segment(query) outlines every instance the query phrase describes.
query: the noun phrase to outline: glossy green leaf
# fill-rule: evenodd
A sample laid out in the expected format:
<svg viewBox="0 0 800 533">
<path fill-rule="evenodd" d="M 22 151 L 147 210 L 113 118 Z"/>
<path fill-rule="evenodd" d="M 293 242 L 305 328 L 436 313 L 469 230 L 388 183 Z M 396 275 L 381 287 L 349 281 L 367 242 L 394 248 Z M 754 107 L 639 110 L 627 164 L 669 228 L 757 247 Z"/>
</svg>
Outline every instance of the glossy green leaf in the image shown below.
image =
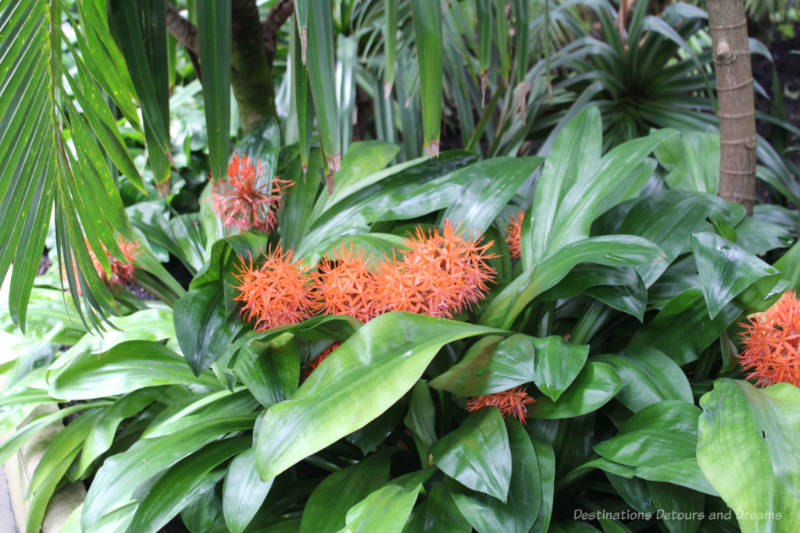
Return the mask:
<svg viewBox="0 0 800 533">
<path fill-rule="evenodd" d="M 328 168 L 332 171 L 338 171 L 341 163 L 341 148 L 339 124 L 339 112 L 336 97 L 333 50 L 334 44 L 332 25 L 331 4 L 326 0 L 307 0 L 308 12 L 307 25 L 307 66 L 314 107 L 317 113 L 317 119 L 321 144 L 328 162 Z"/>
<path fill-rule="evenodd" d="M 385 454 L 374 454 L 359 462 L 333 473 L 324 479 L 314 490 L 305 506 L 299 531 L 301 533 L 336 533 L 345 526 L 348 510 L 385 484 L 389 477 L 389 456 Z"/>
<path fill-rule="evenodd" d="M 592 412 L 600 408 L 613 398 L 623 386 L 622 380 L 610 365 L 597 362 L 588 362 L 583 369 L 567 390 L 555 402 L 545 397 L 537 399 L 535 403 L 527 408 L 528 417 L 552 419 L 571 418 Z"/>
<path fill-rule="evenodd" d="M 222 504 L 226 524 L 232 533 L 240 533 L 244 531 L 261 506 L 273 483 L 273 480 L 263 481 L 259 478 L 255 465 L 255 457 L 252 447 L 236 456 L 229 466 L 223 487 Z"/>
<path fill-rule="evenodd" d="M 96 525 L 107 515 L 127 504 L 135 498 L 134 494 L 145 482 L 195 451 L 229 433 L 251 429 L 254 422 L 254 416 L 231 416 L 225 419 L 215 418 L 208 418 L 197 420 L 189 427 L 161 437 L 140 439 L 126 451 L 108 458 L 98 471 L 86 496 L 81 523 L 84 530 L 93 532 Z"/>
<path fill-rule="evenodd" d="M 506 503 L 512 471 L 512 460 L 507 431 L 500 412 L 494 408 L 486 408 L 468 417 L 458 428 L 441 438 L 431 449 L 431 455 L 436 466 L 451 477 L 470 489 L 484 493 Z"/>
<path fill-rule="evenodd" d="M 562 337 L 556 335 L 541 339 L 532 339 L 536 351 L 536 355 L 533 381 L 539 390 L 555 402 L 573 382 L 584 367 L 589 351 L 589 345 L 572 344 L 565 342 Z"/>
<path fill-rule="evenodd" d="M 156 400 L 162 393 L 161 388 L 147 388 L 134 391 L 120 398 L 107 408 L 101 411 L 98 416 L 93 417 L 93 422 L 87 433 L 79 459 L 78 470 L 80 474 L 86 472 L 93 462 L 112 446 L 117 429 L 123 420 L 136 414 Z"/>
<path fill-rule="evenodd" d="M 298 149 L 303 180 L 307 180 L 310 157 L 311 137 L 313 126 L 314 113 L 312 99 L 313 99 L 307 71 L 302 60 L 305 54 L 298 29 L 298 25 L 293 20 L 289 43 L 289 56 L 291 63 L 292 88 L 291 93 L 291 106 L 297 121 L 297 129 Z"/>
<path fill-rule="evenodd" d="M 521 312 L 534 298 L 560 281 L 579 263 L 586 262 L 608 265 L 633 265 L 663 260 L 663 254 L 657 246 L 648 240 L 633 236 L 616 235 L 610 236 L 593 237 L 568 244 L 538 264 L 531 270 L 524 272 L 513 281 L 487 305 L 480 321 L 483 324 L 509 328 Z"/>
<path fill-rule="evenodd" d="M 616 371 L 625 385 L 617 396 L 618 400 L 629 409 L 635 413 L 646 407 L 664 400 L 682 400 L 689 403 L 694 403 L 691 388 L 686 376 L 679 366 L 670 358 L 658 350 L 645 346 L 639 346 L 635 348 L 630 348 L 618 355 L 612 354 L 596 356 L 594 360 L 610 364 Z"/>
<path fill-rule="evenodd" d="M 404 419 L 404 423 L 413 433 L 420 440 L 429 448 L 436 442 L 437 438 L 435 426 L 435 409 L 428 386 L 422 380 L 413 387 L 411 394 L 408 411 Z"/>
<path fill-rule="evenodd" d="M 516 334 L 506 338 L 494 336 L 481 339 L 468 350 L 463 359 L 430 382 L 431 387 L 461 396 L 478 396 L 507 390 L 524 383 L 534 381 L 536 375 L 534 371 L 534 344 L 542 341 L 520 334 Z"/>
<path fill-rule="evenodd" d="M 174 305 L 174 318 L 175 330 L 179 345 L 186 361 L 193 371 L 198 374 L 209 367 L 224 353 L 243 326 L 237 311 L 227 312 L 224 300 L 224 293 L 218 284 L 203 286 L 189 292 Z"/>
<path fill-rule="evenodd" d="M 701 412 L 693 404 L 681 401 L 667 400 L 642 409 L 624 424 L 616 436 L 595 446 L 595 451 L 606 458 L 628 466 L 656 466 L 681 460 L 694 458 L 697 439 L 697 418 Z"/>
<path fill-rule="evenodd" d="M 281 146 L 281 134 L 280 127 L 275 117 L 268 117 L 254 125 L 242 139 L 237 142 L 234 148 L 235 152 L 258 160 L 262 166 L 264 179 L 270 180 L 278 174 L 278 157 Z M 286 176 L 283 178 L 297 181 L 296 176 Z M 226 153 L 226 176 L 228 159 Z"/>
<path fill-rule="evenodd" d="M 480 162 L 468 167 L 472 175 L 459 195 L 451 199 L 451 203 L 441 216 L 442 221 L 450 221 L 454 226 L 460 226 L 468 236 L 478 237 L 482 235 L 503 208 L 542 162 L 540 157 L 515 158 L 497 157 Z"/>
<path fill-rule="evenodd" d="M 346 521 L 346 527 L 341 530 L 342 533 L 370 533 L 378 530 L 389 533 L 401 533 L 416 501 L 421 485 L 411 489 L 404 488 L 391 484 L 373 492 L 366 498 L 354 506 L 347 512 Z"/>
<path fill-rule="evenodd" d="M 664 179 L 672 189 L 680 189 L 716 195 L 719 188 L 719 153 L 720 147 L 719 132 L 684 131 L 678 135 L 669 138 L 656 149 L 654 153 L 660 163 L 668 172 Z"/>
<path fill-rule="evenodd" d="M 160 530 L 193 499 L 213 487 L 223 477 L 224 471 L 212 472 L 220 464 L 248 447 L 250 439 L 246 437 L 227 439 L 211 443 L 174 465 L 150 487 L 138 506 L 130 526 L 131 531 L 154 533 Z"/>
<path fill-rule="evenodd" d="M 234 372 L 242 381 L 254 397 L 265 407 L 269 407 L 274 404 L 289 398 L 296 389 L 300 376 L 300 355 L 295 343 L 291 341 L 279 347 L 268 347 L 257 341 L 253 341 L 247 346 L 239 350 L 234 368 Z"/>
<path fill-rule="evenodd" d="M 435 156 L 439 154 L 439 140 L 441 127 L 443 70 L 443 46 L 441 6 L 439 0 L 411 0 L 411 9 L 413 17 L 419 68 L 420 91 L 423 125 L 425 151 L 426 155 Z"/>
<path fill-rule="evenodd" d="M 704 412 L 700 415 L 697 451 L 697 459 L 704 474 L 736 515 L 742 532 L 793 531 L 800 528 L 800 499 L 797 495 L 797 488 L 800 484 L 800 461 L 796 452 L 796 447 L 800 433 L 800 391 L 792 385 L 780 383 L 761 390 L 744 381 L 721 379 L 715 382 L 713 390 L 699 400 Z"/>
<path fill-rule="evenodd" d="M 534 533 L 546 533 L 549 529 L 553 509 L 554 499 L 555 464 L 555 458 L 553 448 L 547 444 L 535 439 L 531 439 L 537 459 L 539 472 L 539 476 L 541 480 L 541 504 L 533 528 L 530 530 Z"/>
<path fill-rule="evenodd" d="M 779 275 L 779 271 L 736 245 L 711 232 L 692 234 L 692 246 L 710 318 L 714 319 L 726 304 L 758 280 L 766 277 Z"/>
<path fill-rule="evenodd" d="M 661 515 L 663 521 L 670 533 L 695 533 L 700 526 L 703 516 L 705 516 L 704 509 L 705 498 L 703 494 L 691 491 L 687 491 L 683 488 L 668 484 L 652 482 L 648 482 L 647 486 L 653 498 L 653 502 L 657 510 L 656 516 Z"/>
<path fill-rule="evenodd" d="M 713 496 L 718 496 L 717 492 L 708 481 L 701 471 L 696 458 L 690 458 L 654 466 L 644 466 L 636 467 L 635 472 L 636 477 L 642 479 L 650 481 L 656 481 L 674 484 Z"/>
<path fill-rule="evenodd" d="M 208 377 L 195 377 L 183 359 L 177 354 L 160 343 L 148 341 L 126 341 L 101 354 L 84 353 L 74 359 L 67 365 L 49 377 L 49 393 L 55 398 L 79 400 L 124 394 L 142 388 L 173 384 L 202 384 L 212 387 L 216 381 Z"/>
<path fill-rule="evenodd" d="M 436 483 L 429 491 L 423 502 L 415 508 L 409 520 L 403 529 L 403 533 L 471 533 L 472 527 L 464 518 L 459 511 L 449 493 L 445 483 Z"/>
<path fill-rule="evenodd" d="M 539 513 L 542 500 L 542 485 L 536 453 L 529 437 L 521 425 L 515 419 L 509 422 L 508 433 L 512 459 L 512 471 L 507 502 L 501 502 L 486 495 L 470 491 L 455 483 L 449 484 L 452 496 L 460 512 L 479 533 L 489 533 L 497 531 L 526 533 L 531 529 Z"/>
<path fill-rule="evenodd" d="M 323 361 L 291 398 L 271 407 L 264 417 L 256 444 L 257 466 L 263 479 L 269 479 L 296 463 L 368 423 L 390 407 L 414 385 L 437 352 L 445 343 L 471 336 L 496 332 L 489 328 L 413 314 L 395 312 L 382 315 L 366 324 Z"/>
</svg>

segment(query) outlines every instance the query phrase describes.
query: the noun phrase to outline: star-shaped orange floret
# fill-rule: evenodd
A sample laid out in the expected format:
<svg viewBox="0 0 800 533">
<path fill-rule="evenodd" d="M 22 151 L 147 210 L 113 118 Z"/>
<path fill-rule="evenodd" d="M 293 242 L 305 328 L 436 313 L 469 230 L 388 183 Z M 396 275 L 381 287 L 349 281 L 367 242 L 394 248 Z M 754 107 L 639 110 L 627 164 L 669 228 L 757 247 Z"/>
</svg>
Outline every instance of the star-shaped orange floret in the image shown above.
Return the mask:
<svg viewBox="0 0 800 533">
<path fill-rule="evenodd" d="M 745 349 L 738 357 L 740 365 L 745 371 L 749 371 L 747 378 L 756 380 L 756 385 L 763 386 L 784 382 L 800 387 L 800 303 L 794 291 L 786 291 L 775 304 L 763 313 L 757 313 L 749 317 L 749 322 L 741 324 L 746 330 L 742 337 Z"/>
<path fill-rule="evenodd" d="M 297 262 L 292 260 L 292 251 L 283 252 L 279 245 L 267 254 L 266 259 L 258 266 L 254 265 L 251 256 L 247 261 L 241 260 L 236 277 L 240 283 L 236 288 L 240 293 L 233 299 L 244 303 L 241 313 L 243 317 L 255 323 L 254 329 L 261 331 L 279 326 L 298 323 L 310 317 L 313 304 L 309 280 L 305 271 Z"/>
<path fill-rule="evenodd" d="M 524 386 L 520 385 L 509 390 L 480 396 L 468 399 L 466 403 L 466 407 L 468 411 L 477 411 L 483 407 L 490 406 L 497 407 L 503 416 L 515 416 L 521 423 L 525 424 L 527 411 L 526 405 L 534 403 L 536 401 L 529 396 Z"/>
<path fill-rule="evenodd" d="M 287 188 L 294 182 L 276 177 L 265 176 L 262 162 L 257 159 L 255 163 L 249 156 L 234 154 L 229 165 L 227 178 L 214 184 L 212 191 L 213 207 L 226 229 L 233 231 L 247 231 L 254 228 L 267 232 L 277 223 L 277 213 Z"/>
<path fill-rule="evenodd" d="M 473 240 L 466 237 L 447 220 L 441 233 L 436 229 L 426 234 L 421 228 L 417 228 L 416 234 L 405 239 L 400 261 L 396 258 L 383 264 L 376 276 L 376 282 L 380 311 L 405 311 L 448 318 L 478 302 L 488 290 L 488 283 L 494 279 L 494 271 L 486 261 L 492 257 L 487 251 L 493 243 L 480 244 L 481 239 Z"/>
<path fill-rule="evenodd" d="M 348 315 L 366 323 L 376 315 L 376 307 L 374 297 L 374 282 L 375 274 L 369 267 L 369 258 L 363 250 L 351 243 L 349 249 L 343 245 L 334 251 L 331 257 L 325 257 L 320 263 L 313 284 L 315 294 L 319 300 L 316 307 L 316 311 L 322 314 L 333 315 Z"/>
<path fill-rule="evenodd" d="M 506 239 L 511 257 L 517 259 L 521 258 L 521 235 L 522 223 L 524 219 L 525 213 L 524 211 L 520 211 L 513 217 L 511 219 L 506 231 L 507 234 Z"/>
</svg>

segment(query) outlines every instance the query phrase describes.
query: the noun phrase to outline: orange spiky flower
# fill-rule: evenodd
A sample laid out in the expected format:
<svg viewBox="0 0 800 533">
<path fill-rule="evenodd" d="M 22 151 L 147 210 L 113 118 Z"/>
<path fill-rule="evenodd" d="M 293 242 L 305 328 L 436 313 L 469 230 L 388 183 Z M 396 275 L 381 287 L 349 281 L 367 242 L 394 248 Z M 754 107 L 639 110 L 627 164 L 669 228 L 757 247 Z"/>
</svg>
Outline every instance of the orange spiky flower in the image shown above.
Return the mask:
<svg viewBox="0 0 800 533">
<path fill-rule="evenodd" d="M 298 323 L 310 316 L 313 303 L 308 276 L 298 263 L 292 260 L 292 251 L 283 252 L 279 245 L 267 254 L 266 259 L 260 266 L 254 266 L 251 256 L 248 261 L 242 259 L 235 276 L 241 284 L 233 287 L 240 292 L 234 299 L 245 303 L 240 313 L 247 319 L 255 322 L 254 330 L 261 331 L 283 325 Z"/>
<path fill-rule="evenodd" d="M 525 424 L 527 411 L 526 405 L 534 403 L 536 401 L 529 396 L 523 385 L 520 385 L 509 390 L 480 396 L 468 399 L 466 402 L 466 407 L 468 411 L 476 411 L 486 406 L 496 406 L 503 416 L 515 416 L 521 423 Z"/>
<path fill-rule="evenodd" d="M 750 371 L 747 379 L 755 379 L 758 386 L 764 386 L 784 382 L 800 387 L 800 301 L 793 290 L 785 292 L 777 302 L 767 310 L 749 317 L 749 323 L 739 324 L 747 330 L 741 337 L 746 348 L 738 357 L 740 365 L 746 371 Z"/>
<path fill-rule="evenodd" d="M 459 230 L 446 220 L 442 233 L 436 229 L 426 234 L 419 226 L 415 235 L 404 240 L 405 250 L 401 250 L 402 260 L 394 259 L 383 264 L 376 276 L 377 299 L 380 303 L 379 312 L 393 311 L 397 310 L 448 318 L 478 302 L 488 290 L 487 284 L 493 280 L 494 272 L 487 262 L 493 256 L 487 253 L 493 242 L 481 244 L 481 240 L 466 239 Z"/>
<path fill-rule="evenodd" d="M 133 280 L 135 267 L 133 263 L 135 258 L 140 252 L 138 243 L 129 241 L 118 235 L 117 238 L 117 244 L 122 254 L 122 258 L 118 258 L 108 252 L 107 248 L 101 243 L 102 250 L 106 255 L 109 261 L 111 268 L 111 275 L 107 274 L 105 269 L 94 252 L 90 247 L 88 239 L 85 239 L 85 243 L 94 268 L 98 276 L 113 289 L 119 289 L 127 282 Z M 73 268 L 76 278 L 78 270 L 74 257 L 73 260 Z M 66 279 L 66 270 L 62 264 L 62 277 Z M 81 289 L 79 285 L 77 294 L 81 295 Z"/>
<path fill-rule="evenodd" d="M 254 228 L 267 232 L 277 223 L 277 212 L 281 204 L 283 196 L 293 182 L 275 177 L 265 176 L 262 162 L 258 160 L 254 163 L 249 156 L 234 154 L 229 165 L 227 178 L 214 184 L 212 191 L 213 207 L 226 229 L 233 231 L 247 231 Z"/>
<path fill-rule="evenodd" d="M 334 250 L 332 257 L 325 257 L 321 262 L 313 284 L 314 292 L 319 299 L 315 310 L 321 314 L 336 315 L 347 315 L 355 318 L 364 323 L 375 317 L 374 282 L 375 275 L 369 268 L 369 257 L 361 248 L 352 244 L 349 249 L 343 245 L 338 249 Z"/>
<path fill-rule="evenodd" d="M 511 219 L 506 231 L 507 231 L 506 241 L 509 248 L 510 256 L 515 259 L 521 258 L 521 235 L 522 223 L 524 219 L 525 213 L 524 211 L 520 211 L 513 217 Z"/>
</svg>

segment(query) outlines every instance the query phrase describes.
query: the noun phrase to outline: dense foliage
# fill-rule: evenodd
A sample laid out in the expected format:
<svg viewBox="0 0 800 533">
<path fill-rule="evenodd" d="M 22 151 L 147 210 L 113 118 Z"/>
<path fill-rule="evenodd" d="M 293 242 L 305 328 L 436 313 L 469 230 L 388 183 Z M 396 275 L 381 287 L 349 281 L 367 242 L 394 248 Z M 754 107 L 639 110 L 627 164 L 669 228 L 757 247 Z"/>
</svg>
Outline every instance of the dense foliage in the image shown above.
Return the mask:
<svg viewBox="0 0 800 533">
<path fill-rule="evenodd" d="M 199 26 L 202 84 L 185 52 L 168 42 L 158 1 L 0 1 L 0 116 L 8 131 L 0 142 L 3 211 L 0 263 L 11 305 L 0 319 L 13 356 L 0 367 L 5 384 L 0 400 L 0 464 L 5 462 L 54 422 L 64 421 L 29 480 L 27 531 L 39 531 L 52 498 L 67 482 L 80 481 L 89 489 L 62 532 L 149 532 L 180 521 L 190 532 L 370 532 L 787 531 L 800 531 L 800 463 L 794 448 L 800 433 L 800 329 L 798 219 L 796 169 L 787 155 L 759 139 L 760 174 L 776 203 L 757 205 L 752 214 L 718 197 L 719 149 L 703 11 L 678 2 L 655 14 L 645 0 L 637 3 L 626 28 L 616 26 L 617 8 L 606 1 L 531 2 L 518 0 L 432 2 L 298 1 L 293 19 L 279 35 L 274 68 L 275 115 L 248 125 L 231 105 L 229 59 L 209 56 L 216 40 L 232 39 L 224 2 L 190 2 L 187 14 Z M 31 141 L 23 151 L 10 133 Z"/>
</svg>

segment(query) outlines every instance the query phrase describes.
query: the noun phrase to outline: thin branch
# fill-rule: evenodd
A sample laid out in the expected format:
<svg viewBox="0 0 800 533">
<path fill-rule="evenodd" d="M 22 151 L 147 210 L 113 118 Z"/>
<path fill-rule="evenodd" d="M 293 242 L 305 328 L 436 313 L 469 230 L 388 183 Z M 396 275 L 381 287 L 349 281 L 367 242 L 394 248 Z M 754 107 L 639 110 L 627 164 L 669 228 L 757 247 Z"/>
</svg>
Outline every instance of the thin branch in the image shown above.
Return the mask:
<svg viewBox="0 0 800 533">
<path fill-rule="evenodd" d="M 277 44 L 277 35 L 280 28 L 291 16 L 294 11 L 294 0 L 280 0 L 270 11 L 267 18 L 262 25 L 262 31 L 264 39 L 264 43 L 269 63 L 271 64 L 276 52 Z"/>
<path fill-rule="evenodd" d="M 201 76 L 200 62 L 198 56 L 199 52 L 198 29 L 189 21 L 181 16 L 177 8 L 170 2 L 166 2 L 166 24 L 168 30 L 173 36 L 187 51 L 199 80 Z"/>
</svg>

